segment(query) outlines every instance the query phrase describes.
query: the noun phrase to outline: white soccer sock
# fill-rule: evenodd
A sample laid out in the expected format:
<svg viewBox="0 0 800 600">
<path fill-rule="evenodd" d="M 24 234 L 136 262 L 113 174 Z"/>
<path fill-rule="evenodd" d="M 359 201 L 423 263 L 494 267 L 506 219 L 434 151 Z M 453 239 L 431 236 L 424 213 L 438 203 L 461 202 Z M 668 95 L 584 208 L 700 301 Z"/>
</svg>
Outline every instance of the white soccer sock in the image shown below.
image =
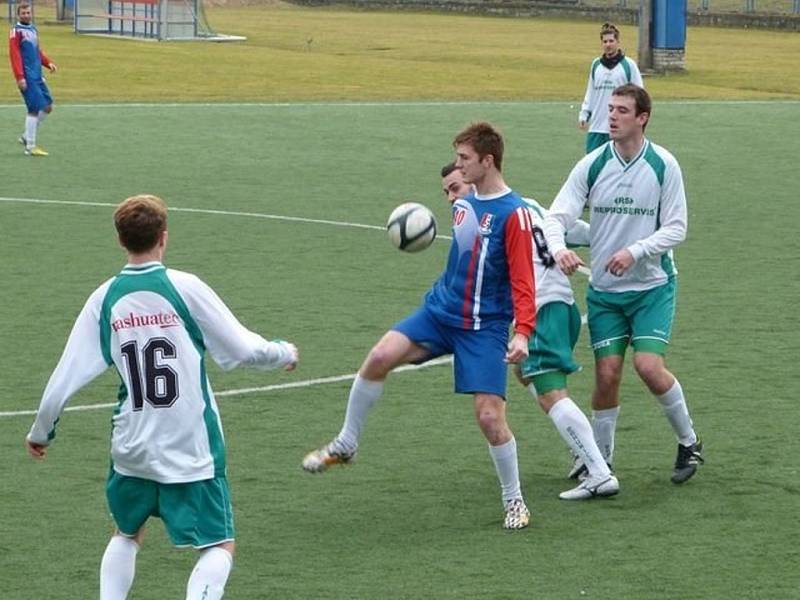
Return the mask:
<svg viewBox="0 0 800 600">
<path fill-rule="evenodd" d="M 512 436 L 511 440 L 498 446 L 489 446 L 489 451 L 495 466 L 502 492 L 502 499 L 505 504 L 510 500 L 522 497 L 519 476 L 516 439 Z"/>
<path fill-rule="evenodd" d="M 48 114 L 47 112 L 43 111 L 39 111 L 38 115 L 37 116 L 37 126 L 42 124 L 41 123 L 47 118 Z"/>
<path fill-rule="evenodd" d="M 357 375 L 351 387 L 344 422 L 336 441 L 342 450 L 353 451 L 357 448 L 362 431 L 368 414 L 372 407 L 382 394 L 384 386 L 384 381 L 370 381 Z"/>
<path fill-rule="evenodd" d="M 217 547 L 213 547 L 202 551 L 188 581 L 187 588 L 186 600 L 218 600 L 223 597 L 224 589 L 233 564 L 233 557 L 227 550 Z"/>
<path fill-rule="evenodd" d="M 602 456 L 608 464 L 613 464 L 614 442 L 616 423 L 619 413 L 621 407 L 618 406 L 610 409 L 593 410 L 591 423 L 595 439 Z"/>
<path fill-rule="evenodd" d="M 538 394 L 535 387 L 534 383 L 530 383 L 526 386 L 533 398 L 538 401 Z"/>
<path fill-rule="evenodd" d="M 657 400 L 661 405 L 664 413 L 674 430 L 680 444 L 687 446 L 693 444 L 698 440 L 689 414 L 682 388 L 676 378 L 673 386 L 664 394 L 656 396 Z"/>
<path fill-rule="evenodd" d="M 100 600 L 124 600 L 127 596 L 134 579 L 136 558 L 140 546 L 132 539 L 119 535 L 114 535 L 108 543 L 101 562 L 100 575 Z"/>
<path fill-rule="evenodd" d="M 25 121 L 25 132 L 24 136 L 26 141 L 26 145 L 27 149 L 32 149 L 36 144 L 36 135 L 38 120 L 37 116 L 27 115 Z"/>
<path fill-rule="evenodd" d="M 592 429 L 588 419 L 571 398 L 567 397 L 556 402 L 548 414 L 561 436 L 569 446 L 575 456 L 579 457 L 587 468 L 592 478 L 605 479 L 610 475 L 610 471 L 596 443 Z"/>
</svg>

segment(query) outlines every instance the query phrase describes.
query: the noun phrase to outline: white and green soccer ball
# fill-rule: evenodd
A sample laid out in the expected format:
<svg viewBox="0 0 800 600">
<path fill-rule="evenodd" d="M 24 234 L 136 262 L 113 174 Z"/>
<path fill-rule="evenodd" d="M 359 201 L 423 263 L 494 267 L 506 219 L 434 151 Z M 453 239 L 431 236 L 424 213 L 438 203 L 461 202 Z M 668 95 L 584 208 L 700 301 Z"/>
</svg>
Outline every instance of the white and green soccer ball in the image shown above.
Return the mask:
<svg viewBox="0 0 800 600">
<path fill-rule="evenodd" d="M 408 202 L 400 205 L 394 209 L 389 217 L 387 224 L 388 237 L 394 246 L 405 252 L 418 252 L 430 246 L 437 234 L 437 225 L 433 213 L 424 205 L 413 202 Z"/>
</svg>

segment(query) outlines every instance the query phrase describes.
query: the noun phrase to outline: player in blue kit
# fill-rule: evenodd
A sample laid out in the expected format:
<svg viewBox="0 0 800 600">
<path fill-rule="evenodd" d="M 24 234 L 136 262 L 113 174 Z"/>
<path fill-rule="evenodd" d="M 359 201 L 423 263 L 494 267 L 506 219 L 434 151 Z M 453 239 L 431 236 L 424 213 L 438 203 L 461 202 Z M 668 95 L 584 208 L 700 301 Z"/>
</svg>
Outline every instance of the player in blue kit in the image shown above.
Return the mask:
<svg viewBox="0 0 800 600">
<path fill-rule="evenodd" d="M 453 238 L 445 270 L 425 296 L 422 306 L 392 327 L 369 352 L 351 388 L 343 427 L 334 441 L 307 454 L 302 467 L 309 472 L 321 472 L 336 464 L 352 462 L 369 411 L 382 394 L 385 380 L 392 369 L 406 363 L 420 363 L 445 354 L 454 354 L 455 392 L 473 395 L 476 419 L 487 441 L 500 483 L 505 512 L 504 529 L 519 529 L 528 526 L 529 514 L 521 492 L 515 439 L 506 421 L 505 399 L 508 363 L 517 363 L 528 356 L 528 341 L 535 324 L 534 286 L 530 216 L 522 199 L 506 185 L 501 173 L 504 145 L 502 135 L 488 123 L 476 123 L 459 132 L 453 143 L 456 153 L 456 168 L 462 172 L 464 181 L 474 186 L 475 192 L 453 203 L 452 218 Z M 509 342 L 509 328 L 514 318 L 514 333 Z"/>
<path fill-rule="evenodd" d="M 46 56 L 39 46 L 38 30 L 32 23 L 32 8 L 29 3 L 23 2 L 17 5 L 17 24 L 10 30 L 9 42 L 9 56 L 14 77 L 26 104 L 27 112 L 24 133 L 18 140 L 25 146 L 25 154 L 31 156 L 48 156 L 47 152 L 35 144 L 38 128 L 52 110 L 52 99 L 48 88 L 42 75 L 42 65 L 54 73 L 57 69 L 56 65 Z"/>
</svg>

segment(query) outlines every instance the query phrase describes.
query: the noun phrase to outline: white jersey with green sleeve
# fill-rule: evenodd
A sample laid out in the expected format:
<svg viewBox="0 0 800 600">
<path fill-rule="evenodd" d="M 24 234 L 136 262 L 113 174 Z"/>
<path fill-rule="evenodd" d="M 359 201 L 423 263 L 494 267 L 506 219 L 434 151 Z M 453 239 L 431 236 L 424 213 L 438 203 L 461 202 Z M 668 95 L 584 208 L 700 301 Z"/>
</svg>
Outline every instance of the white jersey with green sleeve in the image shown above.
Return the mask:
<svg viewBox="0 0 800 600">
<path fill-rule="evenodd" d="M 225 370 L 241 365 L 268 369 L 283 367 L 296 360 L 293 348 L 285 342 L 270 342 L 244 327 L 212 289 L 193 274 L 165 268 L 159 261 L 139 265 L 128 265 L 115 277 L 101 285 L 89 298 L 77 318 L 61 358 L 45 389 L 35 421 L 28 435 L 30 442 L 46 444 L 54 435 L 55 424 L 71 396 L 113 365 L 120 375 L 121 383 L 112 421 L 111 452 L 113 467 L 119 474 L 166 483 L 180 483 L 204 480 L 225 474 L 225 448 L 219 413 L 206 373 L 204 357 L 206 352 Z"/>
<path fill-rule="evenodd" d="M 547 242 L 554 256 L 565 247 L 564 232 L 570 228 L 588 202 L 590 213 L 591 284 L 594 289 L 606 292 L 644 291 L 661 285 L 677 273 L 671 250 L 685 240 L 687 228 L 687 206 L 681 169 L 676 159 L 665 149 L 645 139 L 640 151 L 627 164 L 616 151 L 612 140 L 587 155 L 576 164 L 550 208 L 544 229 Z M 615 276 L 604 269 L 613 254 L 627 247 L 636 262 L 621 276 Z"/>
<path fill-rule="evenodd" d="M 600 56 L 593 61 L 591 66 L 585 95 L 579 115 L 579 121 L 589 122 L 589 132 L 609 133 L 608 112 L 608 105 L 613 89 L 630 82 L 644 88 L 643 79 L 636 63 L 632 59 L 625 57 L 611 69 L 603 65 Z"/>
<path fill-rule="evenodd" d="M 534 240 L 533 249 L 533 258 L 535 278 L 535 302 L 537 311 L 546 304 L 559 301 L 570 305 L 574 303 L 574 297 L 569 279 L 555 264 L 545 238 L 543 228 L 548 211 L 534 199 L 522 197 L 529 207 L 532 220 Z M 566 242 L 571 246 L 589 246 L 589 224 L 581 220 L 577 220 L 566 234 Z"/>
</svg>

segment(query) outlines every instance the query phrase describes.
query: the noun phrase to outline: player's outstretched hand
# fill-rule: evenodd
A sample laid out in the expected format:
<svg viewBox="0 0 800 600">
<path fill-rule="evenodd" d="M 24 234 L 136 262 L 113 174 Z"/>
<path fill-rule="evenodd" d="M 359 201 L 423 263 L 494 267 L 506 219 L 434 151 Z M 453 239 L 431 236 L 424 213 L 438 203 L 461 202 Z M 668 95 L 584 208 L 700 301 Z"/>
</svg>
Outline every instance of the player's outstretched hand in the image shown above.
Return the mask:
<svg viewBox="0 0 800 600">
<path fill-rule="evenodd" d="M 33 442 L 26 437 L 25 444 L 29 454 L 34 458 L 38 460 L 42 460 L 46 457 L 47 449 L 47 445 Z"/>
<path fill-rule="evenodd" d="M 56 64 L 54 63 L 50 63 L 49 67 L 48 67 L 51 73 L 55 73 L 58 69 Z"/>
<path fill-rule="evenodd" d="M 574 251 L 567 249 L 562 249 L 556 254 L 555 259 L 559 267 L 566 275 L 571 276 L 580 266 L 585 266 L 583 260 Z"/>
<path fill-rule="evenodd" d="M 282 343 L 286 349 L 291 353 L 292 359 L 284 368 L 284 370 L 289 371 L 295 370 L 298 364 L 299 360 L 299 352 L 296 346 L 292 343 L 283 341 Z"/>
<path fill-rule="evenodd" d="M 26 79 L 22 78 L 17 81 L 18 89 L 19 87 L 20 91 L 25 92 L 27 89 L 27 84 Z"/>
<path fill-rule="evenodd" d="M 507 363 L 518 363 L 524 360 L 528 357 L 528 337 L 517 332 L 509 342 L 507 354 L 505 359 Z"/>
</svg>

